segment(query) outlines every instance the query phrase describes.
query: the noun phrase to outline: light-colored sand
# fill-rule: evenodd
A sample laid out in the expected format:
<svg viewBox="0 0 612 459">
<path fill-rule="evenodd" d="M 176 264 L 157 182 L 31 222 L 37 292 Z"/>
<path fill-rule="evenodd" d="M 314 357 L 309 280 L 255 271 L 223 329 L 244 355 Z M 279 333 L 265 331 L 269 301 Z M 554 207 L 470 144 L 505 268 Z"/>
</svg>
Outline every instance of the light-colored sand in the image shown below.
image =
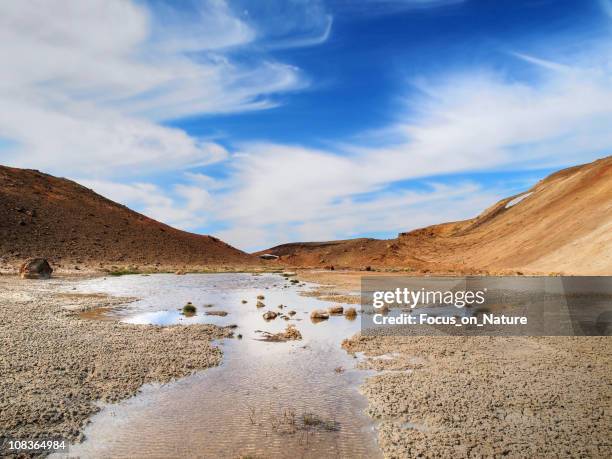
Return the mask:
<svg viewBox="0 0 612 459">
<path fill-rule="evenodd" d="M 73 440 L 80 439 L 83 425 L 91 415 L 99 410 L 98 402 L 115 402 L 134 395 L 144 383 L 165 382 L 188 375 L 198 370 L 219 364 L 223 353 L 211 344 L 210 340 L 231 335 L 230 330 L 208 325 L 160 327 L 122 324 L 111 321 L 96 321 L 79 319 L 75 311 L 123 303 L 124 299 L 107 297 L 102 295 L 84 295 L 60 293 L 71 281 L 46 281 L 22 280 L 12 276 L 1 276 L 0 284 L 0 446 L 8 438 L 30 440 L 57 437 Z"/>
</svg>

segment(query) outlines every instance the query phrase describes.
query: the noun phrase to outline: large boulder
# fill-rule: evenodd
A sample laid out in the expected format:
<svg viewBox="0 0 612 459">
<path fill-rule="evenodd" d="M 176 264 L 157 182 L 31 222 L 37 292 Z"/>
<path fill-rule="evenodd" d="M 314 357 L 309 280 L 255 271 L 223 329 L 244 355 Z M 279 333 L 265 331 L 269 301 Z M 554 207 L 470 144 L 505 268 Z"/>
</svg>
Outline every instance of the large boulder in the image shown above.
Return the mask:
<svg viewBox="0 0 612 459">
<path fill-rule="evenodd" d="M 47 260 L 42 258 L 32 258 L 25 261 L 20 268 L 19 273 L 22 278 L 31 279 L 50 279 L 53 270 Z"/>
</svg>

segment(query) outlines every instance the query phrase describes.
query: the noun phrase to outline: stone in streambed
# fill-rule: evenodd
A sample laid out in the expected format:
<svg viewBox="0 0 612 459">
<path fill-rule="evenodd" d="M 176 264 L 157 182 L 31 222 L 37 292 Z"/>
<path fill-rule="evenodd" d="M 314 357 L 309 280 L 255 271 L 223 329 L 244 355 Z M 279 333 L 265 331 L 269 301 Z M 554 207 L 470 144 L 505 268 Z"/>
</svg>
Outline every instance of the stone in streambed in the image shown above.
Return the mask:
<svg viewBox="0 0 612 459">
<path fill-rule="evenodd" d="M 325 320 L 329 319 L 329 314 L 327 311 L 323 310 L 318 310 L 316 309 L 311 312 L 310 317 L 311 319 L 318 320 Z"/>
<path fill-rule="evenodd" d="M 265 320 L 271 320 L 275 319 L 278 315 L 276 312 L 272 311 L 268 311 L 262 315 Z"/>
<path fill-rule="evenodd" d="M 20 268 L 19 272 L 21 277 L 25 279 L 49 279 L 53 271 L 52 267 L 50 265 L 46 259 L 42 258 L 30 258 L 24 262 Z"/>
</svg>

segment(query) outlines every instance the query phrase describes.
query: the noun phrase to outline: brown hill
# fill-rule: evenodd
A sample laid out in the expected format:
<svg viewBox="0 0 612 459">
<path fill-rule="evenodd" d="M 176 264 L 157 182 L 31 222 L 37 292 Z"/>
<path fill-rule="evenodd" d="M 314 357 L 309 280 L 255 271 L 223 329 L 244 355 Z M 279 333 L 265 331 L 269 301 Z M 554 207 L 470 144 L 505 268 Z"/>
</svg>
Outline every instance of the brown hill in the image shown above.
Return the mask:
<svg viewBox="0 0 612 459">
<path fill-rule="evenodd" d="M 294 266 L 350 268 L 402 268 L 413 270 L 440 272 L 502 272 L 521 271 L 527 273 L 554 273 L 606 275 L 612 274 L 612 157 L 606 157 L 595 162 L 562 170 L 547 177 L 526 192 L 500 201 L 475 218 L 469 220 L 436 225 L 401 234 L 394 240 L 360 239 L 315 243 L 297 243 L 281 245 L 264 251 L 280 256 L 280 262 Z"/>
<path fill-rule="evenodd" d="M 257 265 L 259 260 L 211 236 L 199 235 L 178 230 L 149 218 L 107 199 L 72 181 L 35 171 L 0 166 L 0 268 L 5 271 L 14 271 L 23 260 L 29 257 L 46 257 L 56 269 L 71 270 L 76 266 L 80 269 L 121 268 L 132 266 L 173 270 L 182 268 L 195 269 Z"/>
</svg>

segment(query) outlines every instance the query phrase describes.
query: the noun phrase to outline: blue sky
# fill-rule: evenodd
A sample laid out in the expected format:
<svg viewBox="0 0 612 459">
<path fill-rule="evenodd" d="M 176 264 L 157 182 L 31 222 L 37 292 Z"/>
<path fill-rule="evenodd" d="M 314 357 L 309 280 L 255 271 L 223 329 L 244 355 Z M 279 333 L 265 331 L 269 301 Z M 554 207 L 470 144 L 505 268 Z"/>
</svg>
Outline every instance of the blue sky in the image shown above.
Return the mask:
<svg viewBox="0 0 612 459">
<path fill-rule="evenodd" d="M 0 56 L 3 62 L 0 89 L 4 107 L 0 115 L 0 162 L 69 177 L 154 218 L 191 231 L 212 234 L 248 251 L 297 240 L 324 240 L 368 236 L 385 238 L 428 224 L 471 217 L 500 198 L 523 191 L 554 170 L 611 154 L 612 147 L 612 4 L 608 0 L 545 1 L 411 0 L 155 1 L 76 0 L 57 2 L 4 2 L 0 7 Z"/>
</svg>

